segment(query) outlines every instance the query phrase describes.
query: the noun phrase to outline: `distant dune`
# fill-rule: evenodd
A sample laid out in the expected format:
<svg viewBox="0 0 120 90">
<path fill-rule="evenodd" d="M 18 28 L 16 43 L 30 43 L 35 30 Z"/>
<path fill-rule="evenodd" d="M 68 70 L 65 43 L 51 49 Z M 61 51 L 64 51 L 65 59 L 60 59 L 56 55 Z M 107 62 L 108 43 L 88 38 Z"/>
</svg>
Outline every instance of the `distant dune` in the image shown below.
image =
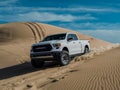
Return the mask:
<svg viewBox="0 0 120 90">
<path fill-rule="evenodd" d="M 0 68 L 8 67 L 14 65 L 23 63 L 30 60 L 29 55 L 31 46 L 33 43 L 37 43 L 41 40 L 46 36 L 52 34 L 64 32 L 76 32 L 80 39 L 86 39 L 90 40 L 91 47 L 94 49 L 95 48 L 99 48 L 103 47 L 105 48 L 113 44 L 111 43 L 94 38 L 90 36 L 84 35 L 78 32 L 73 31 L 58 27 L 45 24 L 29 22 L 18 22 L 16 23 L 1 24 L 0 27 Z"/>
</svg>

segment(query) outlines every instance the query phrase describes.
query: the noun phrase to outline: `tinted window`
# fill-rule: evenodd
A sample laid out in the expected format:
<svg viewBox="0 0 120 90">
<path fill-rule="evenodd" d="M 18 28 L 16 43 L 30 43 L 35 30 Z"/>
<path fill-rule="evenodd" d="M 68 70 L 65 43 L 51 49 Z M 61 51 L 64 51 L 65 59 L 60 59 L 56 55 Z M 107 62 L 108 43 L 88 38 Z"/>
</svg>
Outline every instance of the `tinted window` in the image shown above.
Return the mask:
<svg viewBox="0 0 120 90">
<path fill-rule="evenodd" d="M 67 41 L 69 38 L 73 38 L 73 40 L 78 40 L 77 36 L 74 34 L 69 34 L 67 37 Z"/>
<path fill-rule="evenodd" d="M 68 40 L 70 38 L 72 38 L 71 34 L 68 34 L 67 39 Z"/>
<path fill-rule="evenodd" d="M 77 36 L 75 35 L 77 34 L 71 34 L 74 40 L 78 40 Z"/>
<path fill-rule="evenodd" d="M 46 41 L 57 40 L 61 40 L 65 39 L 66 35 L 67 34 L 57 34 L 55 35 L 48 36 L 42 41 Z"/>
</svg>

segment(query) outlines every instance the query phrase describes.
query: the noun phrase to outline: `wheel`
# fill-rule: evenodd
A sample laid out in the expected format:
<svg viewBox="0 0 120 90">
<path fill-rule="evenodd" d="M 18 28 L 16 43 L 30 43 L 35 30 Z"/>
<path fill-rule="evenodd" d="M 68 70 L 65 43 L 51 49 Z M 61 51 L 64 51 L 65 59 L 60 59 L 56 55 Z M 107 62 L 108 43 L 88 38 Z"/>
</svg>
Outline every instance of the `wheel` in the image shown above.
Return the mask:
<svg viewBox="0 0 120 90">
<path fill-rule="evenodd" d="M 55 58 L 56 59 L 57 59 L 58 64 L 62 66 L 68 65 L 70 61 L 69 53 L 66 51 L 62 51 L 62 52 L 56 55 Z"/>
<path fill-rule="evenodd" d="M 43 61 L 38 60 L 40 59 L 33 59 L 32 57 L 31 62 L 31 63 L 34 68 L 38 68 L 43 67 L 45 62 Z"/>
<path fill-rule="evenodd" d="M 84 52 L 84 54 L 89 52 L 89 48 L 87 47 L 85 47 Z"/>
</svg>

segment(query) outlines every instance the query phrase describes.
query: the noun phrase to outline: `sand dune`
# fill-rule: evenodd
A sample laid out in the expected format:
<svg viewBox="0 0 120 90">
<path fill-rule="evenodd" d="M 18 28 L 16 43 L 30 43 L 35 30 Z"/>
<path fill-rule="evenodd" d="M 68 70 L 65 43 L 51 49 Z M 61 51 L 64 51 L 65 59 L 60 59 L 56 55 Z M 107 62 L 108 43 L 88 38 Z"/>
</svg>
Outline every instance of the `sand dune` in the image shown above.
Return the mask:
<svg viewBox="0 0 120 90">
<path fill-rule="evenodd" d="M 69 73 L 69 75 L 63 79 L 60 80 L 55 82 L 56 83 L 52 83 L 46 86 L 47 87 L 42 90 L 120 90 L 120 77 L 119 79 L 120 73 L 120 52 L 119 54 L 120 50 L 120 47 L 117 48 L 113 50 L 108 51 L 110 52 L 103 53 L 103 54 L 92 59 L 87 62 L 83 63 L 82 65 L 78 66 L 73 69 L 73 72 Z"/>
<path fill-rule="evenodd" d="M 61 28 L 58 27 L 45 24 L 36 23 L 30 22 L 22 22 L 20 23 L 16 22 L 18 23 L 1 24 L 0 27 L 0 68 L 2 68 L 14 65 L 23 63 L 30 60 L 29 55 L 31 46 L 33 43 L 37 43 L 41 40 L 46 36 L 52 34 L 64 32 L 74 32 L 76 31 L 73 31 Z M 106 46 L 111 45 L 113 44 L 100 40 L 96 39 L 92 37 L 81 34 L 77 32 L 75 33 L 77 33 L 80 39 L 86 39 L 90 40 L 91 44 L 91 47 L 93 48 L 108 47 Z"/>
<path fill-rule="evenodd" d="M 73 31 L 58 27 L 45 24 L 29 22 L 22 22 L 20 23 L 16 22 L 18 23 L 1 24 L 0 27 L 0 78 L 0 90 L 12 90 L 10 89 L 17 90 L 28 90 L 28 89 L 32 90 L 36 90 L 41 89 L 41 87 L 48 85 L 51 89 L 55 90 L 60 88 L 62 84 L 61 83 L 61 82 L 65 83 L 66 86 L 62 88 L 65 88 L 69 84 L 68 88 L 80 90 L 78 88 L 79 85 L 77 83 L 78 83 L 82 86 L 81 89 L 86 89 L 91 88 L 93 89 L 98 87 L 100 81 L 101 88 L 102 86 L 108 89 L 107 87 L 102 84 L 103 80 L 101 82 L 101 74 L 106 76 L 107 78 L 107 74 L 104 73 L 106 72 L 114 76 L 112 72 L 113 71 L 115 70 L 116 76 L 119 72 L 118 70 L 119 60 L 118 62 L 119 56 L 119 52 L 120 48 L 115 49 L 114 49 L 114 48 L 120 45 L 115 45 L 111 43 L 94 38 L 90 36 L 84 35 L 78 32 Z M 33 43 L 37 43 L 41 40 L 46 36 L 51 34 L 60 33 L 62 32 L 76 32 L 79 37 L 79 39 L 86 39 L 90 40 L 91 47 L 92 49 L 91 53 L 81 56 L 74 58 L 70 65 L 63 67 L 59 67 L 55 65 L 53 64 L 55 63 L 46 63 L 46 64 L 43 68 L 39 69 L 33 69 L 31 65 L 29 61 L 30 61 L 29 55 L 31 46 Z M 112 76 L 110 76 L 110 80 L 104 82 L 107 84 L 114 89 L 114 87 L 110 86 L 111 84 L 112 86 Z M 53 84 L 49 86 L 50 83 L 53 82 L 59 81 L 60 80 L 60 82 Z M 78 81 L 76 77 L 74 82 L 73 77 L 75 76 L 81 79 Z M 86 63 L 88 59 L 92 60 L 93 61 L 84 64 L 85 61 Z M 112 49 L 109 53 L 103 53 L 105 51 Z M 68 74 L 74 72 L 76 73 L 75 74 L 68 76 Z M 116 79 L 115 80 L 117 86 L 118 84 L 117 79 L 118 75 Z M 67 78 L 65 79 L 64 80 L 65 77 L 70 77 L 72 78 L 68 80 Z M 84 84 L 89 84 L 88 86 L 84 87 Z M 97 55 L 100 55 L 96 58 L 93 57 Z M 91 86 L 91 81 L 94 85 L 95 86 Z M 82 73 L 78 71 L 82 69 Z M 69 86 L 75 85 L 76 84 L 76 86 L 72 87 Z M 53 86 L 58 85 L 57 88 Z M 107 65 L 108 62 L 111 65 Z M 98 72 L 98 71 L 100 67 L 100 72 Z M 97 84 L 94 82 L 96 82 L 99 81 Z M 109 72 L 111 73 L 107 72 L 107 68 Z M 87 76 L 87 75 L 91 75 L 92 76 Z M 63 82 L 61 79 L 64 79 Z M 99 54 L 102 54 L 102 52 L 103 56 Z M 65 82 L 69 82 L 68 84 Z M 90 85 L 89 83 L 86 82 L 90 82 Z M 48 89 L 46 86 L 45 89 L 47 88 Z M 77 67 L 80 66 L 82 67 Z"/>
</svg>

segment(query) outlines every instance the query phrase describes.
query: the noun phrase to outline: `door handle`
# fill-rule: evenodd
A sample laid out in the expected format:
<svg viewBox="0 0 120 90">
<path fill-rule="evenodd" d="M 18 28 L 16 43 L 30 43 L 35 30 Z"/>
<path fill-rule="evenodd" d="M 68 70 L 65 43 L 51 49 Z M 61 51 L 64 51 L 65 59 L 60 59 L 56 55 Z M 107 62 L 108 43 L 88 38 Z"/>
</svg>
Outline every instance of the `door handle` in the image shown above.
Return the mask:
<svg viewBox="0 0 120 90">
<path fill-rule="evenodd" d="M 75 42 L 72 43 L 75 44 Z"/>
</svg>

